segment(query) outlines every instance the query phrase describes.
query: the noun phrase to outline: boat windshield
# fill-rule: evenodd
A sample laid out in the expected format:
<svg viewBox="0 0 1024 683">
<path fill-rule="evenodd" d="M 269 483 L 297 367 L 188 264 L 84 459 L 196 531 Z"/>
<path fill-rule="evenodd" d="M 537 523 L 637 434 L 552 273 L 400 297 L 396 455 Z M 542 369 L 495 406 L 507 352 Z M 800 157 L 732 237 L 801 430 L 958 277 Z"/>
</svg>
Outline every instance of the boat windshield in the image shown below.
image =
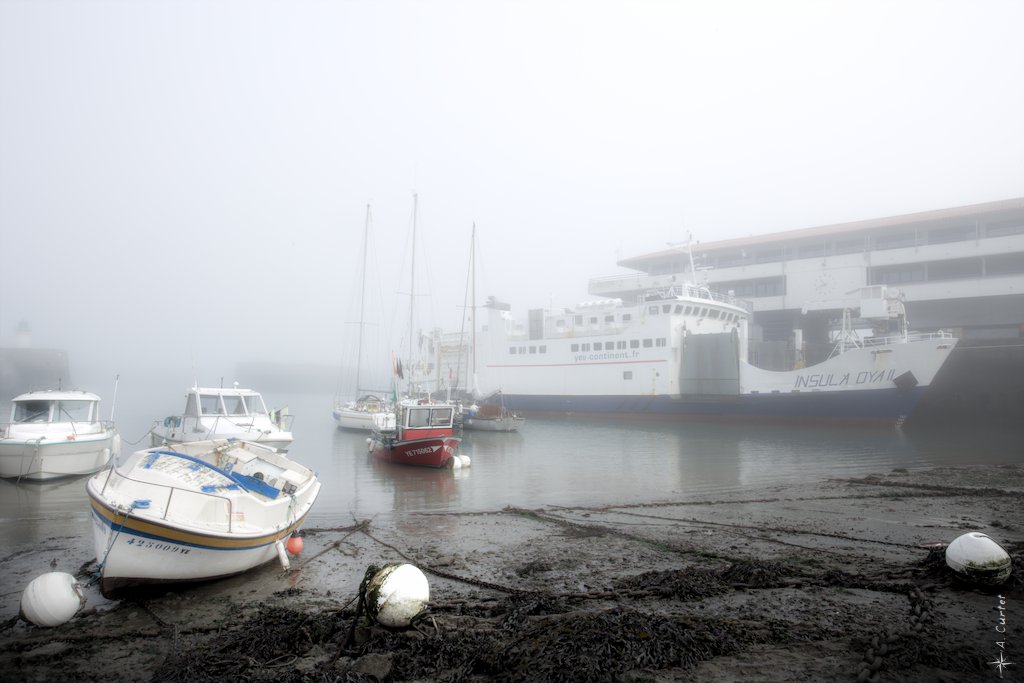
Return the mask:
<svg viewBox="0 0 1024 683">
<path fill-rule="evenodd" d="M 206 415 L 221 415 L 225 414 L 219 395 L 215 394 L 200 394 L 200 402 L 201 414 Z"/>
<path fill-rule="evenodd" d="M 224 396 L 224 402 L 228 415 L 237 416 L 243 416 L 247 414 L 246 407 L 246 403 L 243 396 Z"/>
<path fill-rule="evenodd" d="M 428 427 L 443 427 L 452 426 L 453 408 L 449 407 L 424 407 L 409 408 L 406 426 L 414 428 Z"/>
<path fill-rule="evenodd" d="M 51 402 L 46 400 L 32 400 L 28 401 L 15 401 L 12 421 L 21 423 L 28 422 L 48 422 L 50 413 Z"/>
<path fill-rule="evenodd" d="M 267 411 L 264 402 L 259 394 L 254 394 L 243 397 L 245 402 L 247 412 L 251 415 L 262 414 L 267 414 Z"/>
<path fill-rule="evenodd" d="M 95 419 L 93 411 L 95 405 L 95 401 L 80 400 L 62 400 L 55 402 L 54 420 L 60 422 L 90 422 Z"/>
</svg>

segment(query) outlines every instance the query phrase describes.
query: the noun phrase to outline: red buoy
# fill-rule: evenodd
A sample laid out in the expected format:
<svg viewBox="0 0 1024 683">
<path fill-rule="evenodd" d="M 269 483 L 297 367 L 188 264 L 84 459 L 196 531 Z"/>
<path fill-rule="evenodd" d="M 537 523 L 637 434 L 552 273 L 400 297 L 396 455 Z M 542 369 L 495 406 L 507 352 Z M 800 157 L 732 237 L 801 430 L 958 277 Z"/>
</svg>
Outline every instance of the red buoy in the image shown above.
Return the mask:
<svg viewBox="0 0 1024 683">
<path fill-rule="evenodd" d="M 303 538 L 297 532 L 293 532 L 286 545 L 286 548 L 289 553 L 293 555 L 300 555 L 304 546 Z"/>
</svg>

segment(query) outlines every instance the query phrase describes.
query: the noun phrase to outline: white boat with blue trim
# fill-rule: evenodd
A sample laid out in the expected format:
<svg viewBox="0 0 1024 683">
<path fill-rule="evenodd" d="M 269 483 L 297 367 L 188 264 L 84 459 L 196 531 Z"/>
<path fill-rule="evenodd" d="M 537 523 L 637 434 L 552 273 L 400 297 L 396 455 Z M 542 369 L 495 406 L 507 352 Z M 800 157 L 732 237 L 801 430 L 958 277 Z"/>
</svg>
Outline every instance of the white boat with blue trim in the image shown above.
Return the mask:
<svg viewBox="0 0 1024 683">
<path fill-rule="evenodd" d="M 609 299 L 581 304 L 573 309 L 532 309 L 526 322 L 513 319 L 509 305 L 490 299 L 483 331 L 476 339 L 478 386 L 484 392 L 501 391 L 505 407 L 522 412 L 592 412 L 732 420 L 855 422 L 900 425 L 909 417 L 958 342 L 947 332 L 916 333 L 909 330 L 900 293 L 877 284 L 855 293 L 856 306 L 847 310 L 831 356 L 818 364 L 776 372 L 758 367 L 748 359 L 748 333 L 752 311 L 746 302 L 703 286 L 681 284 L 659 290 L 641 292 L 632 303 Z M 873 326 L 873 335 L 858 333 L 864 324 Z"/>
<path fill-rule="evenodd" d="M 237 440 L 211 440 L 161 446 L 135 452 L 122 463 L 95 474 L 87 483 L 101 591 L 107 596 L 125 588 L 148 584 L 204 581 L 238 574 L 278 558 L 286 568 L 288 564 L 286 544 L 291 534 L 299 529 L 322 488 L 314 472 L 288 458 L 283 452 L 262 444 Z"/>
<path fill-rule="evenodd" d="M 0 423 L 0 477 L 20 480 L 39 481 L 91 474 L 101 469 L 119 453 L 121 440 L 112 421 L 103 421 L 100 416 L 100 397 L 90 392 L 71 390 L 38 390 L 19 395 L 13 398 L 9 423 Z"/>
</svg>

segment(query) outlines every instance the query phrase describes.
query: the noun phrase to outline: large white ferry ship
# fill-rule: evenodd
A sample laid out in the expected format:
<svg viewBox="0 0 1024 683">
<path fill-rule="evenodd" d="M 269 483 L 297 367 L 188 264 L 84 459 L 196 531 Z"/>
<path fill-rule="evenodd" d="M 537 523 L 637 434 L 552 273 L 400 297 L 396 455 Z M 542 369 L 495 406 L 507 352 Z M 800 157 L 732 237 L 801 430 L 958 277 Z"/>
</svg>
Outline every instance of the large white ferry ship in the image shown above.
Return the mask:
<svg viewBox="0 0 1024 683">
<path fill-rule="evenodd" d="M 860 290 L 856 322 L 871 321 L 873 334 L 859 333 L 851 310 L 847 309 L 831 356 L 817 364 L 780 371 L 763 369 L 748 361 L 749 304 L 734 297 L 699 286 L 685 284 L 641 293 L 633 306 L 616 299 L 584 303 L 572 309 L 530 310 L 526 321 L 513 319 L 509 305 L 490 299 L 484 327 L 476 339 L 476 386 L 481 393 L 501 391 L 506 407 L 523 412 L 591 412 L 683 416 L 707 419 L 729 419 L 860 422 L 900 425 L 908 418 L 958 342 L 949 332 L 910 333 L 900 293 L 879 284 Z"/>
</svg>

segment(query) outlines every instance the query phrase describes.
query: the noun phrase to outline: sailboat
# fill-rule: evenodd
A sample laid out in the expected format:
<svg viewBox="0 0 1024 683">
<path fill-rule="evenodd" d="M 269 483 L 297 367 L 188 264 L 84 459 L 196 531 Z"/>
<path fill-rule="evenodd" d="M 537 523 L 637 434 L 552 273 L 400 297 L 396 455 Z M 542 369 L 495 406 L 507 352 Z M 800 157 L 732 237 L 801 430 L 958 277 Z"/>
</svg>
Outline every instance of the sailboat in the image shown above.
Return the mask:
<svg viewBox="0 0 1024 683">
<path fill-rule="evenodd" d="M 475 237 L 476 227 L 474 223 L 471 236 L 469 288 L 471 293 L 470 314 L 472 323 L 471 332 L 470 354 L 471 358 L 470 379 L 472 386 L 471 394 L 474 398 L 473 403 L 464 410 L 462 424 L 464 430 L 503 432 L 515 432 L 526 420 L 507 408 L 504 403 L 500 389 L 487 397 L 479 398 L 479 392 L 476 386 L 476 327 L 475 304 L 475 266 L 476 256 Z"/>
<path fill-rule="evenodd" d="M 461 439 L 454 435 L 457 405 L 448 400 L 436 400 L 429 393 L 425 396 L 410 397 L 396 402 L 394 413 L 377 414 L 374 418 L 374 426 L 371 435 L 367 440 L 369 453 L 374 457 L 392 463 L 439 468 L 452 465 L 453 458 L 462 458 L 457 453 Z M 409 361 L 412 359 L 413 316 L 415 304 L 415 258 L 417 198 L 414 194 L 411 272 L 409 348 Z M 395 395 L 398 394 L 397 381 L 404 378 L 401 360 L 393 358 L 392 366 L 394 371 Z"/>
<path fill-rule="evenodd" d="M 336 400 L 332 415 L 337 424 L 338 428 L 354 430 L 372 430 L 374 426 L 374 416 L 386 412 L 390 409 L 387 399 L 370 393 L 366 393 L 361 384 L 362 357 L 365 308 L 367 261 L 369 233 L 371 222 L 371 207 L 367 204 L 364 234 L 362 280 L 360 304 L 359 331 L 357 346 L 356 373 L 356 400 L 345 402 Z"/>
</svg>

